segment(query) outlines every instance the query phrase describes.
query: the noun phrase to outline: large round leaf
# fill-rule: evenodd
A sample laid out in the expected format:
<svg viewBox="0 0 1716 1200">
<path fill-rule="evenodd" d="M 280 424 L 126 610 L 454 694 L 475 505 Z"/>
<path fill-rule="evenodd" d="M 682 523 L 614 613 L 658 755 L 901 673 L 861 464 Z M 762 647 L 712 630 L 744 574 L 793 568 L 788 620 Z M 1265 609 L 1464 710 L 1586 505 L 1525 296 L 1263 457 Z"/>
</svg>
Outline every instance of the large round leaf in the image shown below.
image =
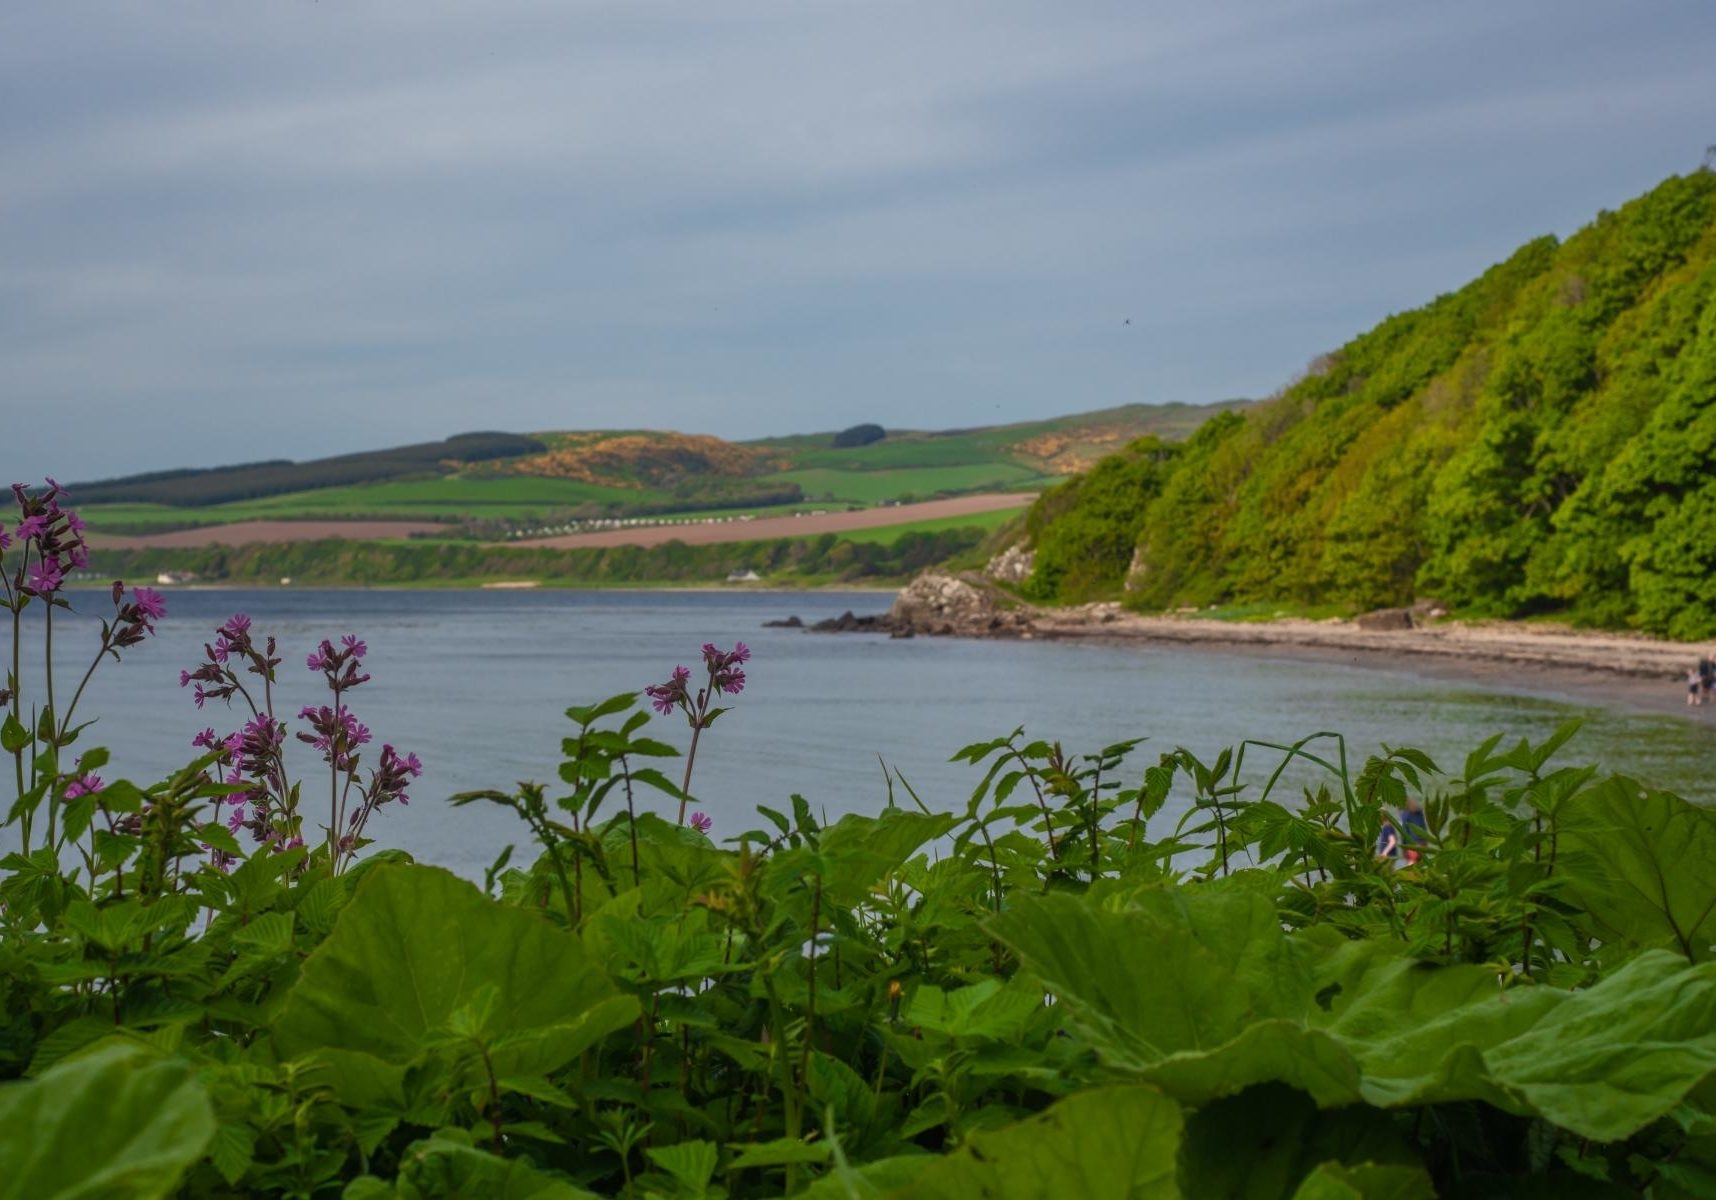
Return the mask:
<svg viewBox="0 0 1716 1200">
<path fill-rule="evenodd" d="M 193 1067 L 183 1060 L 159 1058 L 134 1045 L 112 1044 L 58 1065 L 33 1081 L 0 1086 L 0 1200 L 140 1200 L 167 1195 L 212 1138 L 216 1124 L 205 1092 L 193 1076 Z"/>
<path fill-rule="evenodd" d="M 637 1014 L 636 1000 L 620 994 L 603 972 L 588 959 L 578 940 L 535 914 L 499 904 L 445 870 L 411 865 L 378 867 L 364 878 L 327 939 L 310 955 L 273 1029 L 276 1047 L 289 1058 L 326 1047 L 359 1051 L 393 1062 L 409 1061 L 455 1026 L 472 1031 L 490 1045 L 495 1068 L 503 1075 L 538 1075 L 561 1066 L 599 1038 L 629 1023 Z"/>
</svg>

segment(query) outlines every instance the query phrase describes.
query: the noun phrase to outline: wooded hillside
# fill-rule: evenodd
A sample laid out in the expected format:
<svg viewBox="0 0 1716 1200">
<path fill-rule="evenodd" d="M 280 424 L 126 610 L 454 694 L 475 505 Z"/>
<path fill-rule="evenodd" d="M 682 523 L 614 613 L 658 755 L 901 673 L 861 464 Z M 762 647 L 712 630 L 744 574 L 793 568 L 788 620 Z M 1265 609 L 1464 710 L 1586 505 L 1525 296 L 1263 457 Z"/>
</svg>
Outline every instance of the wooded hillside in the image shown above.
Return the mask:
<svg viewBox="0 0 1716 1200">
<path fill-rule="evenodd" d="M 1030 584 L 1046 599 L 1077 600 L 1107 590 L 1146 610 L 1226 602 L 1268 601 L 1370 608 L 1432 595 L 1473 614 L 1520 616 L 1552 612 L 1592 624 L 1635 627 L 1686 639 L 1716 633 L 1716 176 L 1703 172 L 1670 180 L 1565 240 L 1535 239 L 1457 292 L 1389 319 L 1314 363 L 1305 376 L 1264 406 L 1211 419 L 1172 457 L 1132 448 L 1126 458 L 1044 495 L 1031 530 L 1045 572 Z M 1114 506 L 1115 483 L 1131 488 L 1139 503 Z M 1053 564 L 1073 556 L 1081 571 L 1056 576 Z"/>
</svg>

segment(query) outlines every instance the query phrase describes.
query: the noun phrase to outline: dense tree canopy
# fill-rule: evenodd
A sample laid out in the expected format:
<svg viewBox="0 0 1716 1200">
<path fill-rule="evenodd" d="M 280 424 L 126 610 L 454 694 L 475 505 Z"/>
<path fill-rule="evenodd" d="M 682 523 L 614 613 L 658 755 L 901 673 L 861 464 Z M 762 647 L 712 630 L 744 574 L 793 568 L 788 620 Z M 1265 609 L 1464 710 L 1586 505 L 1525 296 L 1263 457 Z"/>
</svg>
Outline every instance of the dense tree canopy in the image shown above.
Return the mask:
<svg viewBox="0 0 1716 1200">
<path fill-rule="evenodd" d="M 1716 173 L 1671 179 L 1562 243 L 1548 237 L 1533 241 L 1459 291 L 1387 320 L 1312 366 L 1305 376 L 1265 406 L 1212 421 L 1188 442 L 1140 507 L 1115 516 L 1107 487 L 1067 489 L 1045 495 L 1031 526 L 1041 566 L 1032 585 L 1044 599 L 1084 599 L 1092 588 L 1052 566 L 1076 556 L 1092 524 L 1138 529 L 1126 594 L 1144 609 L 1228 601 L 1335 603 L 1359 610 L 1433 594 L 1471 613 L 1514 616 L 1553 612 L 1587 623 L 1635 626 L 1685 639 L 1716 634 L 1710 582 L 1716 571 Z M 1118 594 L 1118 579 L 1107 573 L 1101 585 Z"/>
</svg>

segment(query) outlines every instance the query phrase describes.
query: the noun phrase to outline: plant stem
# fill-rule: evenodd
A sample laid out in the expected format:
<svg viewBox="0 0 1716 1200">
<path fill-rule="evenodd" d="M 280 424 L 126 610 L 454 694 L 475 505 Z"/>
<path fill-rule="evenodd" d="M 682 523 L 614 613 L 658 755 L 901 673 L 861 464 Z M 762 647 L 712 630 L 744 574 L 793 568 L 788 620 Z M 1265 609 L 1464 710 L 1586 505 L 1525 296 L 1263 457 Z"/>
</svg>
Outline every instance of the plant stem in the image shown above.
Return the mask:
<svg viewBox="0 0 1716 1200">
<path fill-rule="evenodd" d="M 686 820 L 686 810 L 689 798 L 689 787 L 702 728 L 701 713 L 692 725 L 693 731 L 682 780 L 678 819 L 679 825 L 684 825 Z"/>
<path fill-rule="evenodd" d="M 638 845 L 636 818 L 633 788 L 626 756 L 622 755 L 620 759 L 623 781 L 626 794 L 631 855 L 634 877 L 634 886 L 641 886 L 641 872 Z M 681 804 L 682 810 L 684 803 L 683 798 Z"/>
<path fill-rule="evenodd" d="M 15 721 L 19 718 L 22 688 L 20 650 L 22 597 L 14 594 L 9 577 L 5 580 L 7 595 L 12 608 L 12 656 L 10 678 L 13 690 L 10 712 Z M 13 753 L 16 780 L 17 800 L 21 801 L 26 790 L 24 776 L 23 751 L 21 747 Z M 33 813 L 25 811 L 21 818 L 21 851 L 27 857 L 30 852 Z"/>
<path fill-rule="evenodd" d="M 47 710 L 50 715 L 54 712 L 53 643 L 53 617 L 54 607 L 50 599 L 44 601 L 46 608 L 44 616 L 45 622 L 44 662 Z M 48 815 L 47 819 L 46 844 L 52 849 L 56 844 L 56 811 L 54 799 L 51 794 L 46 798 Z M 59 766 L 56 744 L 54 748 L 54 766 L 57 773 Z"/>
</svg>

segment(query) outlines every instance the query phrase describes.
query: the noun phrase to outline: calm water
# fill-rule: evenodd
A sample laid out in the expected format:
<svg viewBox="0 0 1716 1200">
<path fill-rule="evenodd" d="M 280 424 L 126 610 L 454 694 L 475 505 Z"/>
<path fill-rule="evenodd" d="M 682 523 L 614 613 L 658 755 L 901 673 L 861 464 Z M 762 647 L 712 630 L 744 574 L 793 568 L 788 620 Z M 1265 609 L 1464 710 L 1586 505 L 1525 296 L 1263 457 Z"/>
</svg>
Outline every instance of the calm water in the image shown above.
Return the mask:
<svg viewBox="0 0 1716 1200">
<path fill-rule="evenodd" d="M 84 738 L 115 753 L 106 775 L 150 782 L 189 759 L 192 734 L 210 723 L 223 733 L 238 723 L 212 706 L 200 713 L 176 682 L 216 625 L 237 610 L 279 637 L 284 658 L 281 712 L 322 699 L 302 659 L 319 638 L 353 632 L 368 640 L 373 681 L 352 694 L 352 707 L 382 740 L 419 753 L 427 764 L 409 806 L 371 823 L 380 840 L 465 873 L 480 873 L 501 846 L 525 833 L 506 811 L 486 806 L 454 810 L 442 802 L 453 791 L 556 778 L 565 707 L 664 679 L 676 662 L 695 667 L 700 643 L 746 640 L 754 649 L 749 686 L 700 747 L 695 789 L 721 835 L 753 827 L 752 804 L 779 806 L 795 791 L 829 814 L 874 810 L 884 802 L 878 755 L 900 768 L 930 805 L 961 807 L 979 776 L 946 760 L 959 746 L 1022 726 L 1081 750 L 1147 734 L 1146 753 L 1183 744 L 1205 757 L 1245 736 L 1283 742 L 1326 728 L 1346 733 L 1355 763 L 1380 743 L 1420 745 L 1450 767 L 1492 732 L 1539 739 L 1572 714 L 1589 718 L 1574 757 L 1603 762 L 1708 801 L 1716 758 L 1716 724 L 1603 712 L 1551 694 L 1486 690 L 1390 668 L 1366 668 L 1197 650 L 820 635 L 760 627 L 765 620 L 795 613 L 809 619 L 886 607 L 884 595 L 644 592 L 444 592 L 272 590 L 172 592 L 160 637 L 98 673 L 83 710 L 102 719 Z M 87 617 L 78 630 L 56 623 L 63 689 L 73 686 L 96 634 Z M 305 780 L 315 776 L 310 748 L 289 742 Z M 684 728 L 662 718 L 651 730 L 683 746 Z M 106 598 L 80 594 L 77 607 L 96 614 Z M 305 801 L 313 813 L 316 793 L 306 782 Z"/>
</svg>

